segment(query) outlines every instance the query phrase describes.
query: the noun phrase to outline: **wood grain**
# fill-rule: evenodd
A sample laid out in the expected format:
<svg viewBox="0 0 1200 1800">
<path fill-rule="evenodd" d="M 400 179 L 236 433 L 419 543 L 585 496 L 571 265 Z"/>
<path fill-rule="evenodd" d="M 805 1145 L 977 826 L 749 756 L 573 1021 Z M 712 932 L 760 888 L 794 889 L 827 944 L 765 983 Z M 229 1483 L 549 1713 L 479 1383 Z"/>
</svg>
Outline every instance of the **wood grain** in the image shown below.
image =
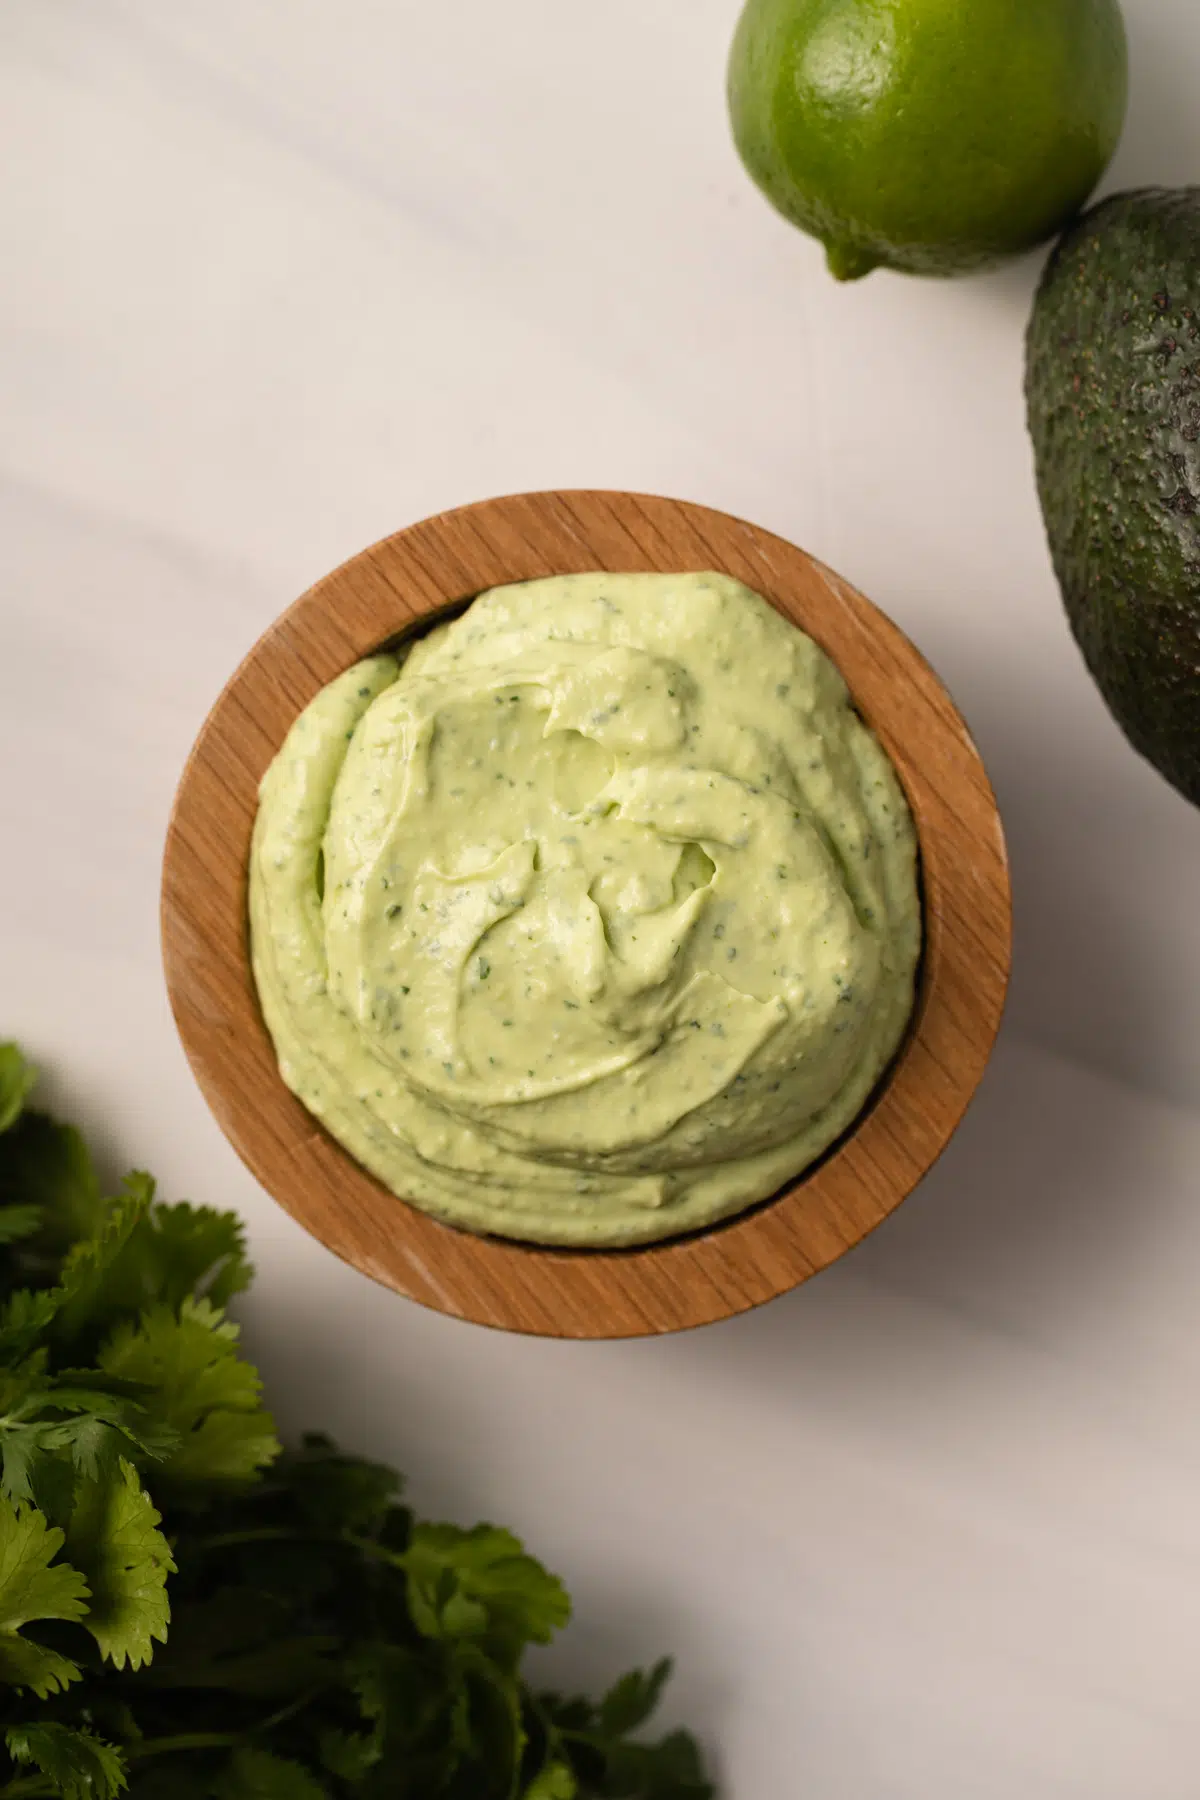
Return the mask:
<svg viewBox="0 0 1200 1800">
<path fill-rule="evenodd" d="M 567 1338 L 624 1337 L 698 1326 L 749 1309 L 794 1287 L 856 1244 L 907 1196 L 949 1141 L 984 1071 L 1003 1009 L 1010 959 L 1010 891 L 1004 842 L 994 796 L 965 725 L 933 671 L 893 623 L 833 573 L 786 541 L 726 514 L 670 499 L 613 492 L 546 492 L 486 501 L 428 519 L 363 551 L 295 601 L 255 646 L 215 703 L 183 772 L 167 837 L 161 894 L 164 964 L 172 1007 L 192 1069 L 221 1127 L 256 1178 L 305 1228 L 357 1269 L 420 1303 L 488 1326 Z M 283 1085 L 260 1014 L 249 969 L 246 917 L 247 858 L 260 778 L 298 712 L 340 671 L 438 609 L 503 582 L 594 568 L 621 571 L 723 570 L 754 588 L 816 639 L 838 664 L 860 709 L 893 758 L 914 814 L 921 848 L 926 940 L 917 1007 L 906 1043 L 867 1112 L 819 1166 L 755 1211 L 688 1238 L 630 1250 L 555 1251 L 464 1233 L 431 1219 L 375 1183 L 318 1125 Z"/>
</svg>

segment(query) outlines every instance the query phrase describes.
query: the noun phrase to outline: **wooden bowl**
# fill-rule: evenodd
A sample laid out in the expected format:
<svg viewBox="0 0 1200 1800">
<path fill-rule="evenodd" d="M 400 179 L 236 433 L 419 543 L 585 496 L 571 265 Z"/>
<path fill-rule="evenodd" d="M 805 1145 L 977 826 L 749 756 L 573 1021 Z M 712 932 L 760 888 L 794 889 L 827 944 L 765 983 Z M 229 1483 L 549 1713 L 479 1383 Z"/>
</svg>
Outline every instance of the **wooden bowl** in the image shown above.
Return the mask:
<svg viewBox="0 0 1200 1800">
<path fill-rule="evenodd" d="M 486 501 L 428 519 L 356 555 L 297 600 L 262 637 L 231 679 L 203 726 L 181 778 L 167 837 L 161 898 L 165 971 L 173 1011 L 192 1069 L 222 1129 L 253 1174 L 299 1223 L 357 1269 L 406 1296 L 457 1317 L 508 1330 L 572 1338 L 613 1338 L 670 1331 L 726 1318 L 786 1292 L 843 1254 L 897 1207 L 935 1161 L 957 1126 L 984 1071 L 1001 1018 L 1010 958 L 1010 891 L 1004 842 L 994 796 L 966 727 L 934 672 L 892 622 L 820 563 L 771 533 L 703 507 L 656 497 L 587 491 L 537 493 Z M 283 1084 L 259 1010 L 249 964 L 246 915 L 247 859 L 260 779 L 298 713 L 337 673 L 431 615 L 495 585 L 552 573 L 591 571 L 724 571 L 755 589 L 814 638 L 839 665 L 858 707 L 893 759 L 914 814 L 921 850 L 925 941 L 917 1004 L 906 1041 L 867 1110 L 833 1150 L 777 1197 L 706 1231 L 642 1247 L 608 1251 L 550 1249 L 466 1233 L 444 1225 L 386 1191 L 328 1136 Z"/>
</svg>

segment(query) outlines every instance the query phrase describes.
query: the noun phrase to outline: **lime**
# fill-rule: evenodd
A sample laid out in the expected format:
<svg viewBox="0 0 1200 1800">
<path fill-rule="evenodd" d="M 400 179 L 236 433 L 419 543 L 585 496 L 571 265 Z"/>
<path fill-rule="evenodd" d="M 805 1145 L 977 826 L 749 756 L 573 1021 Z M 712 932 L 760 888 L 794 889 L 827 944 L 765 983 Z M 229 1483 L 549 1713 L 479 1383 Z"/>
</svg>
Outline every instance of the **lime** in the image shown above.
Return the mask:
<svg viewBox="0 0 1200 1800">
<path fill-rule="evenodd" d="M 881 265 L 922 274 L 950 275 L 977 269 L 1030 248 L 1054 234 L 1081 207 L 1113 155 L 1123 123 L 1127 89 L 1126 39 L 1118 0 L 747 0 L 733 39 L 728 74 L 728 96 L 735 141 L 749 173 L 781 214 L 825 243 L 830 270 L 840 279 L 854 279 Z"/>
</svg>

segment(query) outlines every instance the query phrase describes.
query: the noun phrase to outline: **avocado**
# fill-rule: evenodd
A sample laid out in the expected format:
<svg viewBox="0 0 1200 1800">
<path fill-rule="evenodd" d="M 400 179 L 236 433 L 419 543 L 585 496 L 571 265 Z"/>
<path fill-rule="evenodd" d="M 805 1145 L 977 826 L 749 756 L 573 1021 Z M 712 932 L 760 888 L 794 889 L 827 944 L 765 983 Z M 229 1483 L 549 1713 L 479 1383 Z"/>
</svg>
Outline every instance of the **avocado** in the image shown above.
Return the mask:
<svg viewBox="0 0 1200 1800">
<path fill-rule="evenodd" d="M 1109 708 L 1131 743 L 1187 798 L 1200 805 L 1200 188 L 1136 190 L 1108 197 L 1070 226 L 1051 255 L 1036 297 L 1026 342 L 1026 397 L 1039 492 L 1052 558 L 1075 639 Z"/>
</svg>

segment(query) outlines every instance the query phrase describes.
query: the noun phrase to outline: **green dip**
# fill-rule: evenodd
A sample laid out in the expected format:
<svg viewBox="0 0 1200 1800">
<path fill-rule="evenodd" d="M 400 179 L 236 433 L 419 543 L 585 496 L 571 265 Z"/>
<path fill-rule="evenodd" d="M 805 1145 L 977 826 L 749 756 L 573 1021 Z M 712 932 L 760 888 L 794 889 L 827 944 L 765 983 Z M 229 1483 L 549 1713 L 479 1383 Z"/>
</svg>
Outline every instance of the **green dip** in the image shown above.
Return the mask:
<svg viewBox="0 0 1200 1800">
<path fill-rule="evenodd" d="M 854 1121 L 898 1046 L 912 1005 L 921 927 L 913 825 L 893 769 L 826 654 L 758 596 L 726 575 L 583 574 L 493 589 L 400 655 L 374 655 L 328 685 L 299 717 L 263 780 L 250 869 L 251 959 L 284 1082 L 354 1157 L 397 1194 L 455 1226 L 553 1245 L 626 1245 L 694 1230 L 767 1197 L 821 1154 Z"/>
</svg>

